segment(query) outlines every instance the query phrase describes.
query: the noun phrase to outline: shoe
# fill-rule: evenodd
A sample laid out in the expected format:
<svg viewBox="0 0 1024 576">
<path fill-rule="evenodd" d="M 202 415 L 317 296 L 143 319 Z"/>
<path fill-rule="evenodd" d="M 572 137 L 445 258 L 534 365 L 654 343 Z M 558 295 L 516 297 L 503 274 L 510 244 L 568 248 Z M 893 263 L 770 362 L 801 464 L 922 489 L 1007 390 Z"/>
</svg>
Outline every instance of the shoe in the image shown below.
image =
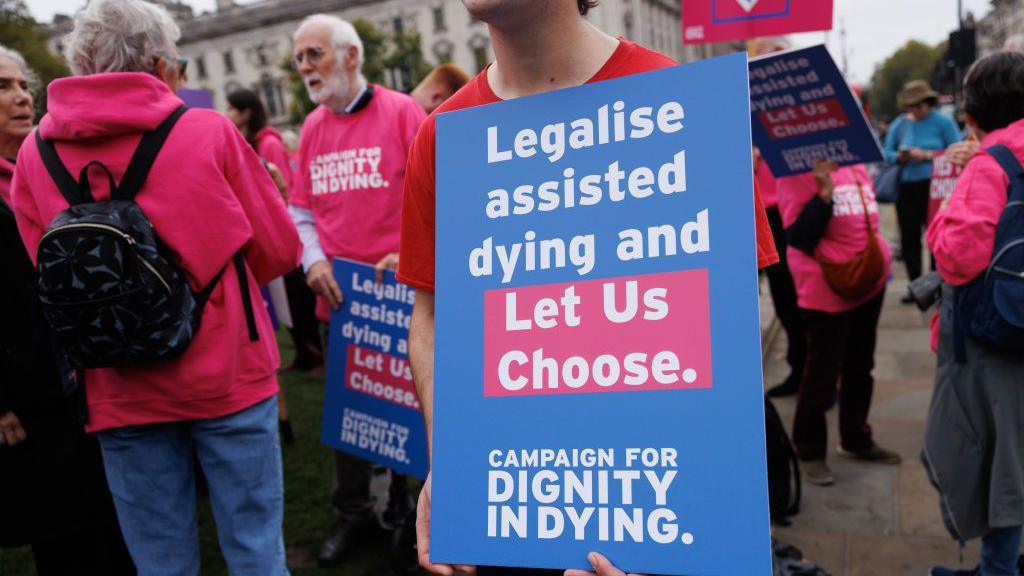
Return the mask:
<svg viewBox="0 0 1024 576">
<path fill-rule="evenodd" d="M 812 484 L 820 486 L 827 486 L 835 483 L 835 479 L 831 471 L 824 460 L 801 461 L 801 469 L 804 480 Z"/>
<path fill-rule="evenodd" d="M 322 568 L 336 566 L 342 563 L 353 548 L 361 532 L 360 527 L 349 522 L 341 521 L 330 536 L 323 543 L 317 557 L 317 565 Z"/>
<path fill-rule="evenodd" d="M 967 570 L 954 570 L 942 567 L 932 567 L 929 573 L 929 576 L 976 576 L 981 573 L 979 569 Z"/>
<path fill-rule="evenodd" d="M 799 379 L 795 378 L 791 376 L 784 381 L 768 389 L 766 395 L 771 398 L 777 398 L 793 396 L 799 392 Z"/>
<path fill-rule="evenodd" d="M 866 450 L 858 452 L 845 450 L 841 446 L 836 449 L 839 456 L 852 460 L 889 465 L 896 465 L 902 463 L 902 458 L 899 454 L 885 449 L 876 444 L 872 444 L 872 446 Z"/>
</svg>

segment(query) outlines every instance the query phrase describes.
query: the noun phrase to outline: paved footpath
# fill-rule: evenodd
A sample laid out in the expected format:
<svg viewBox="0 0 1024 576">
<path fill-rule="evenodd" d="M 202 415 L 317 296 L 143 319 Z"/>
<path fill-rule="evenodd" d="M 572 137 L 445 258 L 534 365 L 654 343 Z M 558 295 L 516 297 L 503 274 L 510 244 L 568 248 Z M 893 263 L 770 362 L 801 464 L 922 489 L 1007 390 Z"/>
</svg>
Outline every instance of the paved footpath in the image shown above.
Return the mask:
<svg viewBox="0 0 1024 576">
<path fill-rule="evenodd" d="M 837 413 L 834 409 L 828 414 L 830 450 L 828 459 L 838 482 L 831 487 L 819 487 L 804 483 L 803 503 L 790 528 L 775 527 L 774 536 L 801 549 L 805 556 L 835 576 L 926 576 L 931 565 L 959 566 L 959 545 L 946 533 L 939 515 L 937 493 L 929 483 L 919 458 L 933 382 L 935 358 L 928 345 L 928 318 L 912 306 L 899 303 L 906 284 L 901 262 L 893 264 L 897 278 L 889 284 L 880 324 L 875 371 L 875 389 L 870 419 L 878 443 L 901 453 L 904 462 L 899 466 L 868 465 L 840 459 L 834 454 L 837 437 Z M 784 359 L 786 340 L 782 332 L 773 341 L 765 359 L 765 386 L 781 381 L 789 371 Z M 792 427 L 795 398 L 773 400 L 788 428 Z M 973 568 L 979 556 L 976 541 L 964 549 L 964 563 Z"/>
</svg>

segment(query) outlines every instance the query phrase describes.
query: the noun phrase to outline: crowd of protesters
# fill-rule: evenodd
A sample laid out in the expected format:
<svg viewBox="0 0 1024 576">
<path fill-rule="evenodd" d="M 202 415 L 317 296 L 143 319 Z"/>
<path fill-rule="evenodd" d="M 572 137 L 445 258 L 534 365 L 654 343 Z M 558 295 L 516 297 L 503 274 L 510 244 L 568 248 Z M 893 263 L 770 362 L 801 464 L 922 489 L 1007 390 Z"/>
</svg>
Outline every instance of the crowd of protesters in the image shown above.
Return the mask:
<svg viewBox="0 0 1024 576">
<path fill-rule="evenodd" d="M 322 373 L 329 313 L 346 299 L 332 272 L 331 259 L 342 257 L 396 270 L 398 279 L 416 289 L 409 356 L 431 448 L 435 269 L 435 114 L 672 66 L 675 61 L 635 43 L 600 32 L 585 17 L 594 0 L 530 0 L 531 10 L 512 0 L 463 0 L 472 16 L 488 25 L 496 60 L 473 79 L 453 65 L 439 66 L 409 96 L 366 81 L 363 45 L 353 25 L 333 15 L 311 15 L 294 31 L 293 62 L 316 108 L 304 121 L 296 146 L 269 125 L 260 97 L 246 89 L 230 93 L 225 112 L 185 108 L 176 94 L 188 63 L 177 55 L 178 28 L 165 9 L 141 0 L 93 0 L 76 15 L 67 46 L 72 76 L 50 83 L 46 115 L 33 127 L 35 76 L 18 53 L 0 46 L 0 223 L 4 324 L 0 329 L 0 517 L 25 519 L 0 527 L 0 546 L 31 546 L 39 574 L 199 574 L 196 504 L 197 478 L 205 477 L 221 551 L 231 574 L 288 574 L 282 530 L 284 493 L 280 445 L 293 437 L 278 373 L 277 322 L 288 327 L 297 354 L 290 369 Z M 957 540 L 982 539 L 982 562 L 976 571 L 932 570 L 936 576 L 1015 574 L 1024 514 L 1024 357 L 971 330 L 978 283 L 994 273 L 1023 278 L 1022 261 L 1024 177 L 1024 55 L 1008 50 L 977 61 L 964 78 L 967 141 L 953 121 L 936 110 L 938 95 L 922 81 L 909 82 L 899 96 L 904 113 L 891 124 L 884 146 L 887 160 L 900 165 L 898 212 L 900 251 L 910 281 L 922 276 L 922 246 L 933 158 L 942 151 L 965 170 L 926 232 L 942 297 L 932 332 L 938 368 L 922 460 L 941 497 L 943 520 Z M 790 373 L 769 396 L 798 395 L 792 435 L 806 481 L 823 486 L 838 481 L 827 464 L 826 411 L 839 405 L 839 456 L 872 464 L 898 465 L 900 456 L 876 443 L 868 422 L 878 326 L 892 262 L 868 166 L 819 161 L 808 174 L 776 179 L 754 150 L 758 268 L 764 269 L 787 341 Z M 135 183 L 135 200 L 176 269 L 153 272 L 184 277 L 194 321 L 174 359 L 148 365 L 92 367 L 65 349 L 36 292 L 41 250 L 54 223 L 73 216 L 100 228 L 79 206 L 81 199 L 118 202 Z M 394 572 L 414 575 L 420 566 L 441 575 L 475 568 L 430 563 L 430 475 L 414 501 L 407 479 L 354 456 L 335 451 L 331 501 L 337 520 L 316 556 L 321 567 L 344 563 L 362 533 L 379 528 L 392 533 Z M 321 167 L 345 152 L 372 157 L 374 177 L 350 186 L 321 179 Z M 994 297 L 1002 317 L 1024 322 L 1022 291 L 1010 278 Z M 623 574 L 596 551 L 587 558 L 599 576 Z M 759 54 L 787 48 L 782 38 L 757 42 Z M 90 282 L 113 271 L 99 267 L 67 283 Z M 94 250 L 95 245 L 60 245 L 69 252 Z"/>
</svg>

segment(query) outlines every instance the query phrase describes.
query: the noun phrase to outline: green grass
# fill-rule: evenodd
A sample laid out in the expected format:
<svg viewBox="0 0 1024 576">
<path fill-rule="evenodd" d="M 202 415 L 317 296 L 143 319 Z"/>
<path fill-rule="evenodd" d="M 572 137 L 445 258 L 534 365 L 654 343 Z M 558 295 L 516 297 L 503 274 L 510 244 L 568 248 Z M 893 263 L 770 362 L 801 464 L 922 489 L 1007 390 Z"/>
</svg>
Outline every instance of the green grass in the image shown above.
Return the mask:
<svg viewBox="0 0 1024 576">
<path fill-rule="evenodd" d="M 345 576 L 370 576 L 389 574 L 388 548 L 383 536 L 364 542 L 350 560 L 337 568 L 321 569 L 316 567 L 315 557 L 320 544 L 332 528 L 334 515 L 329 503 L 333 471 L 331 451 L 319 443 L 324 380 L 307 379 L 303 374 L 283 373 L 281 379 L 296 440 L 295 444 L 283 447 L 285 502 L 284 534 L 291 573 L 296 576 L 340 575 Z M 204 575 L 223 575 L 227 572 L 218 547 L 215 527 L 208 501 L 202 498 L 198 504 L 202 569 Z M 0 576 L 28 576 L 36 574 L 29 548 L 0 549 Z M 279 335 L 283 364 L 287 366 L 293 353 L 289 337 Z"/>
</svg>

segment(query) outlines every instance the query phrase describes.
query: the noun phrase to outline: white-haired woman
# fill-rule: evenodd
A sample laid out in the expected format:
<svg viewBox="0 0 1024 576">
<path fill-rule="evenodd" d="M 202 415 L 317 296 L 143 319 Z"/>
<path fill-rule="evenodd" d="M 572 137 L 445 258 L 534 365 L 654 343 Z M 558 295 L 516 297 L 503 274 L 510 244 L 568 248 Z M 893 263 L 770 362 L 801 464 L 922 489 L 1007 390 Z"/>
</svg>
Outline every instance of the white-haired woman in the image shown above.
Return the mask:
<svg viewBox="0 0 1024 576">
<path fill-rule="evenodd" d="M 135 573 L 120 533 L 102 469 L 99 447 L 94 437 L 85 435 L 70 399 L 66 399 L 49 330 L 41 314 L 33 288 L 35 273 L 18 233 L 10 202 L 10 185 L 19 148 L 32 129 L 34 114 L 32 92 L 36 85 L 35 77 L 20 54 L 0 45 L 0 268 L 0 318 L 0 417 L 0 519 L 0 546 L 31 546 L 39 575 L 79 573 L 126 575 Z"/>
<path fill-rule="evenodd" d="M 199 573 L 193 452 L 207 479 L 221 549 L 231 574 L 286 575 L 282 530 L 283 496 L 276 406 L 278 354 L 266 309 L 246 304 L 260 301 L 257 286 L 296 267 L 300 250 L 297 234 L 277 189 L 249 145 L 226 117 L 212 110 L 193 109 L 177 118 L 134 199 L 155 230 L 167 259 L 182 272 L 194 295 L 210 288 L 199 326 L 185 352 L 174 359 L 139 365 L 84 370 L 89 431 L 97 433 L 112 494 L 128 547 L 141 575 L 190 575 Z M 74 77 L 54 81 L 48 89 L 48 114 L 40 121 L 39 139 L 51 142 L 69 174 L 91 174 L 92 196 L 100 202 L 110 198 L 107 174 L 94 163 L 99 162 L 112 174 L 112 182 L 121 182 L 142 135 L 155 130 L 184 105 L 175 93 L 179 80 L 176 46 L 179 30 L 164 8 L 139 0 L 93 0 L 77 14 L 67 47 Z M 12 197 L 21 235 L 30 254 L 35 254 L 43 232 L 68 203 L 40 156 L 40 141 L 30 136 L 18 156 Z"/>
</svg>

